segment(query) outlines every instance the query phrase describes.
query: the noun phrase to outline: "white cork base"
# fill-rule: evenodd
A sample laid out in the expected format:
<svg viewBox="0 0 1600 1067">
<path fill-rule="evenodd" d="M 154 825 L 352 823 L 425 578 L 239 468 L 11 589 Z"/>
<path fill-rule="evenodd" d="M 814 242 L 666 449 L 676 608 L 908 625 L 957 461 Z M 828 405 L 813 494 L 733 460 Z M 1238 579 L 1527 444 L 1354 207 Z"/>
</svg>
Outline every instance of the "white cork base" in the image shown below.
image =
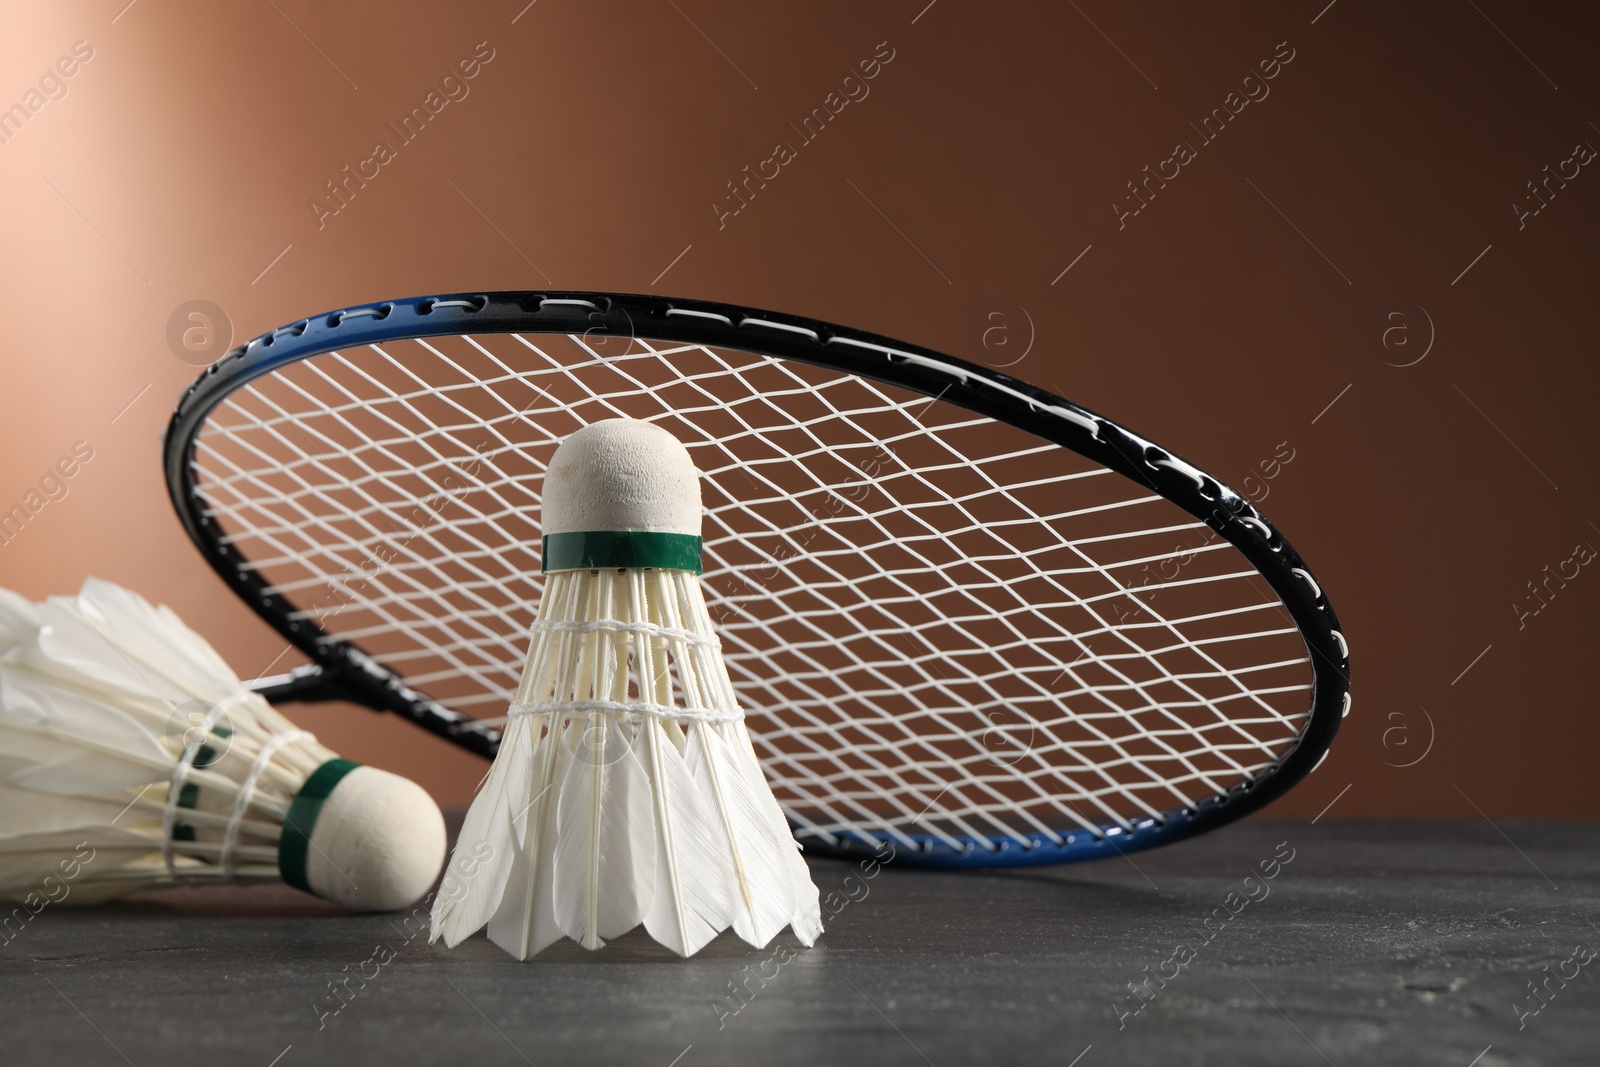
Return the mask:
<svg viewBox="0 0 1600 1067">
<path fill-rule="evenodd" d="M 316 895 L 358 911 L 390 911 L 410 907 L 426 893 L 442 869 L 447 843 L 446 827 L 438 807 L 428 793 L 411 780 L 368 766 L 359 766 L 339 781 L 325 801 L 312 831 L 306 859 L 306 882 Z"/>
<path fill-rule="evenodd" d="M 648 531 L 701 536 L 701 500 L 698 473 L 685 447 L 669 431 L 643 421 L 619 418 L 594 423 L 573 433 L 557 449 L 547 471 L 543 492 L 542 532 L 546 535 L 574 532 L 621 531 Z"/>
</svg>

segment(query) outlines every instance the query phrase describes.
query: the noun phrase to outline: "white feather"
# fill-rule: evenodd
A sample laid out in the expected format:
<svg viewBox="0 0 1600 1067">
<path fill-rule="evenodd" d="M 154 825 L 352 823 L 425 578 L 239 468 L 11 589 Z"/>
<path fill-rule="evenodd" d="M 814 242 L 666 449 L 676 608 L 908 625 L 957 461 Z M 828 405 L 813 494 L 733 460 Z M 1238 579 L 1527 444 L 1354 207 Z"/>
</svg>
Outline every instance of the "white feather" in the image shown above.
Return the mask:
<svg viewBox="0 0 1600 1067">
<path fill-rule="evenodd" d="M 656 941 L 682 956 L 691 956 L 732 923 L 734 913 L 720 844 L 714 822 L 686 764 L 659 720 L 647 718 L 640 732 L 645 763 L 652 782 L 657 852 L 655 896 L 645 917 L 645 928 Z"/>
<path fill-rule="evenodd" d="M 655 881 L 655 848 L 649 779 L 614 716 L 590 713 L 576 740 L 576 749 L 561 782 L 556 802 L 556 840 L 552 874 L 555 917 L 562 932 L 585 948 L 594 949 L 641 924 L 652 899 Z"/>
<path fill-rule="evenodd" d="M 529 778 L 529 792 L 521 798 L 521 829 L 515 840 L 515 850 L 499 908 L 487 923 L 490 940 L 519 960 L 527 960 L 563 936 L 554 912 L 552 880 L 556 842 L 553 825 L 555 808 L 553 784 L 565 769 L 568 750 L 551 717 L 538 717 L 551 721 L 539 751 L 538 764 Z"/>
<path fill-rule="evenodd" d="M 172 709 L 192 700 L 222 702 L 239 690 L 239 681 L 214 655 L 196 655 L 190 650 L 205 643 L 186 628 L 173 629 L 163 615 L 138 595 L 104 581 L 88 579 L 78 599 L 52 598 L 40 608 L 42 624 L 38 646 L 50 659 L 125 696 L 138 693 Z"/>
<path fill-rule="evenodd" d="M 120 708 L 8 661 L 0 664 L 0 772 L 9 784 L 42 792 L 112 797 L 131 787 L 139 787 L 171 777 L 172 755 L 149 730 Z"/>
<path fill-rule="evenodd" d="M 23 900 L 31 893 L 45 899 L 56 883 L 67 886 L 66 898 L 70 899 L 76 890 L 77 903 L 93 903 L 102 901 L 122 890 L 115 886 L 110 893 L 93 891 L 97 884 L 103 885 L 110 875 L 151 854 L 150 839 L 145 835 L 108 826 L 86 826 L 0 836 L 0 899 Z"/>
<path fill-rule="evenodd" d="M 24 828 L 31 833 L 133 823 L 133 817 L 126 815 L 129 803 L 125 800 L 56 795 L 43 796 L 34 791 L 0 786 L 0 827 L 6 827 L 8 835 L 18 832 L 15 828 Z"/>
<path fill-rule="evenodd" d="M 719 739 L 726 741 L 734 764 L 738 767 L 757 817 L 766 830 L 766 848 L 761 856 L 786 872 L 789 891 L 789 922 L 797 938 L 808 947 L 822 931 L 819 894 L 757 759 L 743 720 L 725 724 L 714 732 Z M 711 646 L 699 646 L 692 651 L 694 682 L 704 705 L 738 708 L 738 701 L 722 659 Z M 678 613 L 672 617 L 676 624 L 709 636 L 715 632 L 697 582 L 685 574 L 676 579 Z M 767 879 L 773 879 L 770 867 L 763 863 Z"/>
<path fill-rule="evenodd" d="M 470 843 L 467 850 L 458 849 L 451 857 L 431 909 L 430 943 L 442 938 L 451 948 L 483 927 L 499 906 L 516 850 L 517 807 L 525 804 L 534 763 L 535 724 L 522 717 L 509 722 L 498 755 L 467 814 L 458 840 Z"/>
<path fill-rule="evenodd" d="M 686 757 L 702 796 L 711 801 L 711 809 L 719 818 L 724 864 L 733 888 L 733 930 L 748 943 L 762 949 L 790 922 L 794 912 L 794 888 L 785 853 L 792 850 L 793 840 L 786 831 L 776 836 L 762 806 L 761 793 L 767 790 L 764 782 L 753 784 L 746 780 L 729 745 L 707 723 L 695 723 L 689 728 Z"/>
<path fill-rule="evenodd" d="M 37 610 L 33 604 L 25 598 L 9 590 L 0 589 L 0 655 L 4 655 L 13 648 L 34 641 L 40 624 Z"/>
<path fill-rule="evenodd" d="M 768 787 L 760 791 L 762 809 L 771 832 L 782 836 L 789 846 L 783 850 L 783 861 L 789 872 L 793 894 L 793 908 L 791 927 L 797 939 L 805 946 L 812 946 L 823 931 L 819 893 L 798 845 L 794 840 L 783 811 Z M 736 741 L 734 746 L 748 780 L 766 782 L 747 731 L 740 725 L 735 728 Z"/>
</svg>

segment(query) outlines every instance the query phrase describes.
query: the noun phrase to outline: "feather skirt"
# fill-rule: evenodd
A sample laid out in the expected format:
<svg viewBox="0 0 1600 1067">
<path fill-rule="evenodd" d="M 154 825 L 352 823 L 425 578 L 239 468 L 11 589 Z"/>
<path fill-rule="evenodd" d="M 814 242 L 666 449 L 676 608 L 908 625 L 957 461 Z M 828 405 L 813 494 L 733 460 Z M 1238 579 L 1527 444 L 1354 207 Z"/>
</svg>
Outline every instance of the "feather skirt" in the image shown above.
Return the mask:
<svg viewBox="0 0 1600 1067">
<path fill-rule="evenodd" d="M 682 956 L 691 956 L 724 929 L 761 948 L 786 926 L 807 946 L 821 933 L 819 894 L 754 754 L 696 577 L 687 571 L 631 570 L 565 571 L 549 574 L 516 699 L 511 707 L 499 753 L 471 807 L 432 909 L 431 939 L 454 945 L 487 925 L 491 940 L 519 959 L 528 959 L 564 935 L 592 950 L 641 924 L 655 940 Z"/>
</svg>

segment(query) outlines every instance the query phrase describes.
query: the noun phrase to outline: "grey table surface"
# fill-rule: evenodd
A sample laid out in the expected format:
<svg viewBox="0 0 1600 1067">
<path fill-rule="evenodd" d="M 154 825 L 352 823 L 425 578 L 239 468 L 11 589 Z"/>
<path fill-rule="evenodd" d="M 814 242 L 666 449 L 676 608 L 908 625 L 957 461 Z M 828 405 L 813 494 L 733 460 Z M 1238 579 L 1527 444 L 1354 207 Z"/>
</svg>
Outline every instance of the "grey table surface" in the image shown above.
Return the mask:
<svg viewBox="0 0 1600 1067">
<path fill-rule="evenodd" d="M 557 1064 L 992 1064 L 1405 1064 L 1456 1067 L 1600 1063 L 1600 961 L 1589 962 L 1600 942 L 1600 826 L 1586 824 L 1286 822 L 1253 820 L 1177 846 L 1099 864 L 999 873 L 944 873 L 815 861 L 812 870 L 825 899 L 827 931 L 814 949 L 798 949 L 787 933 L 759 953 L 726 934 L 689 961 L 678 960 L 637 931 L 592 954 L 564 941 L 529 963 L 517 963 L 481 936 L 448 951 L 400 916 L 352 915 L 285 887 L 167 891 L 96 908 L 46 907 L 0 946 L 0 1064 L 234 1065 Z"/>
</svg>

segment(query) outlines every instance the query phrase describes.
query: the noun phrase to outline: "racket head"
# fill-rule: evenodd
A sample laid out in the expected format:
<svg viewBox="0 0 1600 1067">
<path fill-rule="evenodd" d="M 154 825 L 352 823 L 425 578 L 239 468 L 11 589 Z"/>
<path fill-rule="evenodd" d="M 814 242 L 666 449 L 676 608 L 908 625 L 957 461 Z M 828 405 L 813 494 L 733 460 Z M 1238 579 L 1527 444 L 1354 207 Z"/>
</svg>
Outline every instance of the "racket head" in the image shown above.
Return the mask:
<svg viewBox="0 0 1600 1067">
<path fill-rule="evenodd" d="M 1321 762 L 1348 707 L 1348 649 L 1326 595 L 1297 553 L 1250 501 L 1175 454 L 1097 414 L 1011 377 L 918 346 L 797 316 L 693 300 L 572 291 L 447 294 L 339 309 L 268 332 L 218 359 L 182 394 L 164 440 L 168 491 L 188 535 L 232 589 L 311 661 L 261 688 L 274 700 L 348 700 L 400 714 L 467 749 L 492 756 L 500 735 L 478 720 L 504 712 L 539 591 L 538 481 L 556 443 L 583 423 L 623 414 L 659 421 L 686 443 L 706 477 L 706 593 L 764 768 L 808 852 L 845 856 L 894 853 L 898 861 L 931 866 L 1022 866 L 1096 858 L 1171 843 L 1245 816 L 1277 798 Z"/>
</svg>

